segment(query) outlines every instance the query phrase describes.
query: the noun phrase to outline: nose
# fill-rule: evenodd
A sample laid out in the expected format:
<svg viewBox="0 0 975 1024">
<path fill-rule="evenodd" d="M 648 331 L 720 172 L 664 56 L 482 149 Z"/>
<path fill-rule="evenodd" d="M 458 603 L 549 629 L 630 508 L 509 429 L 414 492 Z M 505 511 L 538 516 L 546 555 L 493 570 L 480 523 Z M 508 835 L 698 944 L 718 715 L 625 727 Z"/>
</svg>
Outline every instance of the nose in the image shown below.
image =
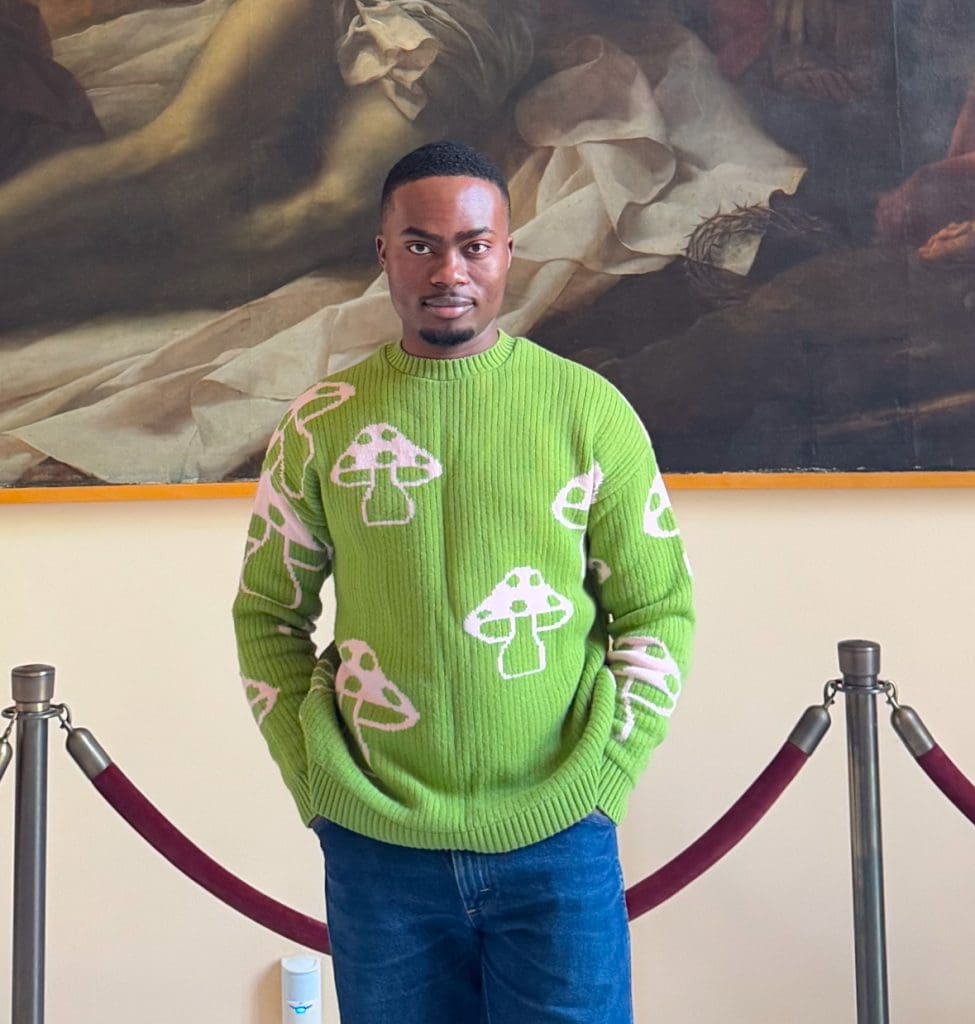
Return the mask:
<svg viewBox="0 0 975 1024">
<path fill-rule="evenodd" d="M 452 248 L 447 248 L 436 262 L 431 273 L 431 284 L 436 287 L 448 288 L 467 283 L 466 264 L 462 253 Z"/>
</svg>

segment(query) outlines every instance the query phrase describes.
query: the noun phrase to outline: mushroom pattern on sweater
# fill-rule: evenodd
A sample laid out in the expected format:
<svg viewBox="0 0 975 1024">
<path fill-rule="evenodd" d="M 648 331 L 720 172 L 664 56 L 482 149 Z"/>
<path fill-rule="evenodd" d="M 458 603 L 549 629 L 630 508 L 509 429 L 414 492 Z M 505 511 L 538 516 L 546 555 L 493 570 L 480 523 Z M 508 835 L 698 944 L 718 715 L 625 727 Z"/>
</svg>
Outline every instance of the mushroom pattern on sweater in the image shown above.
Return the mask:
<svg viewBox="0 0 975 1024">
<path fill-rule="evenodd" d="M 602 472 L 598 464 L 594 462 L 590 470 L 570 480 L 559 492 L 551 506 L 552 513 L 559 523 L 569 529 L 580 532 L 580 543 L 582 566 L 581 570 L 583 579 L 588 568 L 584 533 L 587 524 L 588 512 L 596 499 L 602 480 Z"/>
<path fill-rule="evenodd" d="M 366 762 L 370 763 L 370 753 L 362 733 L 363 727 L 386 731 L 399 731 L 411 728 L 419 719 L 419 714 L 402 690 L 386 677 L 372 648 L 362 640 L 348 639 L 339 648 L 342 661 L 335 678 L 335 693 L 339 704 L 346 703 L 350 705 L 349 717 Z"/>
<path fill-rule="evenodd" d="M 415 504 L 406 490 L 426 484 L 440 476 L 442 468 L 433 455 L 413 443 L 395 427 L 387 423 L 376 423 L 364 427 L 337 460 L 330 474 L 331 481 L 343 487 L 364 489 L 361 508 L 362 521 L 369 526 L 405 525 L 411 521 L 415 513 Z"/>
<path fill-rule="evenodd" d="M 306 824 L 318 815 L 377 840 L 418 848 L 502 852 L 547 838 L 599 808 L 618 823 L 641 773 L 667 731 L 687 670 L 693 626 L 691 583 L 680 536 L 649 439 L 633 409 L 611 384 L 588 369 L 502 331 L 493 346 L 468 358 L 420 359 L 392 343 L 341 373 L 341 392 L 329 377 L 293 404 L 278 430 L 266 457 L 234 616 L 242 675 L 257 723 Z M 313 634 L 328 576 L 335 592 L 334 642 L 319 654 Z"/>
<path fill-rule="evenodd" d="M 476 609 L 464 619 L 464 630 L 485 643 L 502 644 L 498 659 L 498 672 L 505 680 L 542 672 L 546 664 L 545 646 L 538 634 L 559 628 L 573 615 L 572 605 L 546 583 L 540 572 L 530 567 L 519 567 L 511 570 Z"/>
</svg>

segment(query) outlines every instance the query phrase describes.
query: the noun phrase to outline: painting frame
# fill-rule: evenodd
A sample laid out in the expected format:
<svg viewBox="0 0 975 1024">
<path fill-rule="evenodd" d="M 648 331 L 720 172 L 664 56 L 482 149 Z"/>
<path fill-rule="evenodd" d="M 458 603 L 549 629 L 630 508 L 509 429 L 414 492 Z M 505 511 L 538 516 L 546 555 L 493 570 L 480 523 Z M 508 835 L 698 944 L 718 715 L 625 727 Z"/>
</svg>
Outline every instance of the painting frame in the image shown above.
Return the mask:
<svg viewBox="0 0 975 1024">
<path fill-rule="evenodd" d="M 704 473 L 663 474 L 669 491 L 719 491 L 898 490 L 975 488 L 975 471 L 905 471 L 895 472 Z M 237 481 L 220 483 L 180 484 L 84 485 L 0 489 L 0 505 L 24 505 L 39 504 L 252 499 L 256 491 L 257 481 Z"/>
</svg>

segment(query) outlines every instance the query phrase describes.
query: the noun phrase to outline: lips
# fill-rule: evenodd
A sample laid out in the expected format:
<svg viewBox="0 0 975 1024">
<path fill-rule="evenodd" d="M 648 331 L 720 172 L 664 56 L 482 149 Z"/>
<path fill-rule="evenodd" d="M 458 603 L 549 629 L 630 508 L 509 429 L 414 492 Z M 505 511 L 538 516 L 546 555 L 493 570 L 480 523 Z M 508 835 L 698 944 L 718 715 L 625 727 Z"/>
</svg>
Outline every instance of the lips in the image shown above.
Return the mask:
<svg viewBox="0 0 975 1024">
<path fill-rule="evenodd" d="M 422 305 L 432 312 L 434 316 L 443 319 L 453 319 L 458 318 L 473 308 L 473 300 L 459 296 L 437 296 L 422 300 Z"/>
<path fill-rule="evenodd" d="M 424 305 L 430 306 L 436 308 L 463 307 L 467 307 L 473 304 L 473 300 L 469 298 L 461 296 L 436 296 L 428 298 L 422 300 Z"/>
</svg>

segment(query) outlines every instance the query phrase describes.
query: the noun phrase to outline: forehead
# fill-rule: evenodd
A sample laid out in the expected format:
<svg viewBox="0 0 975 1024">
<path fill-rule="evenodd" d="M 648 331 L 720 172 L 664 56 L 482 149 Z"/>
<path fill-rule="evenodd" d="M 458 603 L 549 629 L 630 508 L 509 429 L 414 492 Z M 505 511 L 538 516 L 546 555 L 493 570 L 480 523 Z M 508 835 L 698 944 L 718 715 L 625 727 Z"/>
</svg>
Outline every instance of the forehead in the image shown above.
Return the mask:
<svg viewBox="0 0 975 1024">
<path fill-rule="evenodd" d="M 382 223 L 386 230 L 399 231 L 408 226 L 433 231 L 436 227 L 449 225 L 457 229 L 489 226 L 502 231 L 507 219 L 507 207 L 501 191 L 491 182 L 479 178 L 445 176 L 424 178 L 402 184 L 393 191 Z"/>
</svg>

